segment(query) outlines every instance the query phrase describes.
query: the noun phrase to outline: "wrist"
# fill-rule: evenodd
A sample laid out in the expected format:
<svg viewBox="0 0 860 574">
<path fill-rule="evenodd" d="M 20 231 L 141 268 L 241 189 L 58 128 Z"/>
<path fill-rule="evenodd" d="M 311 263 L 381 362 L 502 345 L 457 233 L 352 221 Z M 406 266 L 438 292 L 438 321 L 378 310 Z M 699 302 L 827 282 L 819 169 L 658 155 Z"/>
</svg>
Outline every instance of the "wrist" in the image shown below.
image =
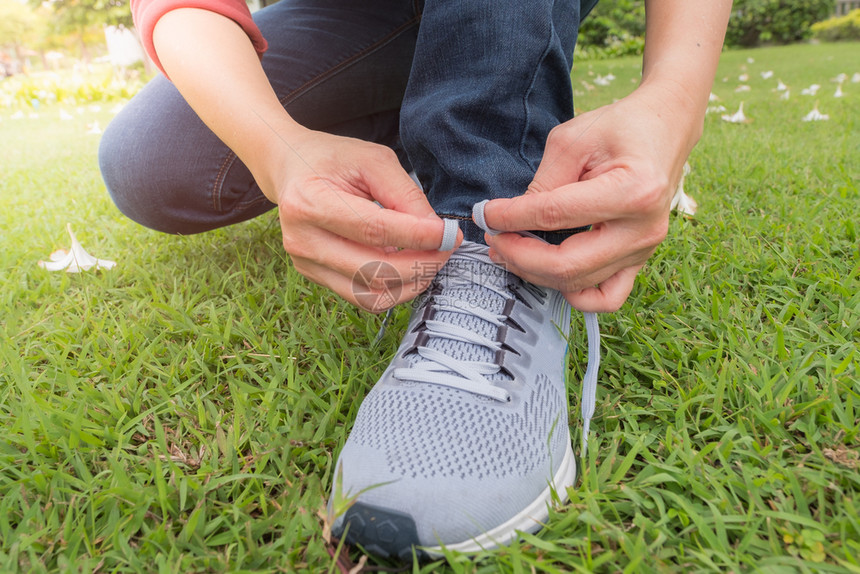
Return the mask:
<svg viewBox="0 0 860 574">
<path fill-rule="evenodd" d="M 683 152 L 687 155 L 701 138 L 704 128 L 704 120 L 710 86 L 706 94 L 702 95 L 692 91 L 682 82 L 675 78 L 669 77 L 660 77 L 656 73 L 647 78 L 644 78 L 637 91 L 654 100 L 654 111 L 657 117 L 663 117 L 675 133 L 682 136 L 681 140 L 685 142 L 686 148 Z"/>
<path fill-rule="evenodd" d="M 296 162 L 301 162 L 300 143 L 310 131 L 293 120 L 281 108 L 281 113 L 270 117 L 256 116 L 257 121 L 253 139 L 239 149 L 234 150 L 246 165 L 265 196 L 273 203 L 277 204 L 285 182 L 290 173 L 294 173 L 299 166 Z"/>
</svg>

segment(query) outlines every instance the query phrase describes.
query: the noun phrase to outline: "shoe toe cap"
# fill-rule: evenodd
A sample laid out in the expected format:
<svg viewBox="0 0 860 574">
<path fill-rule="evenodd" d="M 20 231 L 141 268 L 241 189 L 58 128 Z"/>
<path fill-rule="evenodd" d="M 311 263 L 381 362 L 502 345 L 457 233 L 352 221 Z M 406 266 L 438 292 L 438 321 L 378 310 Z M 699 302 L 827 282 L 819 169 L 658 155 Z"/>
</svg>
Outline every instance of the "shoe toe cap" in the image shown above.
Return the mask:
<svg viewBox="0 0 860 574">
<path fill-rule="evenodd" d="M 547 484 L 546 472 L 537 471 L 521 477 L 482 478 L 451 476 L 408 477 L 392 475 L 376 458 L 375 454 L 355 447 L 342 455 L 337 467 L 341 477 L 340 492 L 332 497 L 339 501 L 340 508 L 331 508 L 337 516 L 332 529 L 335 536 L 342 536 L 346 530 L 347 543 L 360 544 L 372 553 L 405 558 L 411 556 L 412 547 L 433 547 L 457 545 L 474 539 L 511 519 L 518 510 L 527 507 Z M 509 541 L 496 539 L 487 546 L 493 546 Z"/>
</svg>

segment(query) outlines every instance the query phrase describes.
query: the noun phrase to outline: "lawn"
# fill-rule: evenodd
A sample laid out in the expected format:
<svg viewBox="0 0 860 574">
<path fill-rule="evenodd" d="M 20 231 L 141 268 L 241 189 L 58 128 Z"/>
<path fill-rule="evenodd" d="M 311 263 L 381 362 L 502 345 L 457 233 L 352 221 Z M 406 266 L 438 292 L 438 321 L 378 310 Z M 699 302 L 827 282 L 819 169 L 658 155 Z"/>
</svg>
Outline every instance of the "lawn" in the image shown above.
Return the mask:
<svg viewBox="0 0 860 574">
<path fill-rule="evenodd" d="M 34 111 L 8 99 L 0 111 L 0 525 L 0 571 L 127 572 L 338 572 L 324 538 L 321 514 L 332 479 L 332 466 L 361 401 L 393 353 L 409 311 L 401 308 L 380 344 L 373 343 L 382 318 L 359 311 L 298 276 L 283 254 L 275 215 L 199 236 L 175 237 L 144 230 L 120 216 L 107 196 L 96 166 L 98 135 L 86 133 L 93 123 L 107 124 L 112 103 L 47 104 Z M 693 220 L 674 215 L 668 237 L 641 274 L 630 300 L 619 312 L 602 317 L 603 360 L 589 452 L 567 504 L 554 512 L 542 533 L 478 558 L 450 555 L 448 561 L 406 567 L 414 572 L 730 572 L 860 572 L 860 353 L 860 246 L 858 239 L 860 160 L 860 84 L 850 80 L 860 69 L 860 44 L 781 47 L 724 53 L 714 91 L 730 115 L 743 101 L 749 124 L 731 124 L 710 113 L 685 186 L 701 207 Z M 635 58 L 578 63 L 574 75 L 577 109 L 591 109 L 631 92 L 640 73 Z M 118 261 L 115 270 L 74 274 L 47 272 L 36 265 L 58 247 L 68 247 L 67 222 L 92 255 Z M 574 445 L 579 445 L 579 381 L 584 369 L 582 318 L 573 315 L 570 408 Z M 801 121 L 817 105 L 828 121 Z M 842 98 L 834 98 L 839 73 L 847 74 Z M 400 566 L 369 559 L 366 570 Z M 778 79 L 789 87 L 790 99 L 779 100 Z M 607 87 L 593 81 L 610 72 L 616 77 Z M 800 94 L 813 83 L 822 85 L 815 97 Z M 347 557 L 357 564 L 362 552 L 351 548 Z"/>
</svg>

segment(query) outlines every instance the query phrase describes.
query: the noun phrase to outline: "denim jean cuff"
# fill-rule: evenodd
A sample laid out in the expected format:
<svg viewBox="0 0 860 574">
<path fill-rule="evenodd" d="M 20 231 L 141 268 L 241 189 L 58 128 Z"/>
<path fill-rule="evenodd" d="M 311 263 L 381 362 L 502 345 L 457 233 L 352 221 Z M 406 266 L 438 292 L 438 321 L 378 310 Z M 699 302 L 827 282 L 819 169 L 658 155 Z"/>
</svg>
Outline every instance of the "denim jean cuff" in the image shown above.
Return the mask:
<svg viewBox="0 0 860 574">
<path fill-rule="evenodd" d="M 454 219 L 458 220 L 460 228 L 463 232 L 465 240 L 482 244 L 486 244 L 484 237 L 485 232 L 471 220 L 459 216 L 445 215 L 440 215 L 440 217 Z M 590 226 L 552 231 L 532 231 L 530 232 L 547 242 L 554 245 L 558 245 L 571 236 L 575 234 L 590 230 Z"/>
</svg>

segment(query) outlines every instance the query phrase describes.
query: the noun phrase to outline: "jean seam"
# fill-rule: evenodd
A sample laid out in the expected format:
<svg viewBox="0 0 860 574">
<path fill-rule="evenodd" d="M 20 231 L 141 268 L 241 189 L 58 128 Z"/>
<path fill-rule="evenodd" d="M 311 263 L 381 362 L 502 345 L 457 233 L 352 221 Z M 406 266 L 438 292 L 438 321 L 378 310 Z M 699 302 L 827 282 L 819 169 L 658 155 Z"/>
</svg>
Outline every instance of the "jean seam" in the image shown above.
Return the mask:
<svg viewBox="0 0 860 574">
<path fill-rule="evenodd" d="M 343 61 L 319 74 L 279 99 L 280 104 L 285 107 L 290 102 L 308 90 L 326 81 L 376 51 L 389 44 L 420 21 L 421 15 L 418 11 L 418 4 L 417 0 L 413 3 L 417 14 L 393 30 L 387 35 L 367 46 Z M 236 154 L 231 149 L 227 148 L 227 153 L 216 175 L 212 190 L 212 201 L 213 207 L 218 213 L 222 212 L 221 205 L 221 197 L 226 174 L 238 158 Z"/>
<path fill-rule="evenodd" d="M 525 151 L 525 147 L 531 119 L 529 100 L 530 95 L 532 94 L 542 67 L 552 48 L 552 44 L 554 27 L 552 22 L 549 27 L 548 37 L 546 45 L 538 60 L 537 64 L 534 69 L 535 71 L 531 79 L 529 86 L 525 92 L 523 98 L 524 122 L 518 151 L 521 158 L 529 168 L 531 170 L 536 173 L 536 168 L 531 165 Z"/>
<path fill-rule="evenodd" d="M 413 26 L 420 20 L 420 16 L 415 16 L 396 28 L 386 36 L 375 42 L 329 69 L 316 76 L 283 97 L 279 99 L 280 104 L 285 105 L 299 96 L 309 89 L 318 85 L 334 76 L 338 73 L 346 69 L 375 51 L 389 44 L 407 30 Z"/>
</svg>

